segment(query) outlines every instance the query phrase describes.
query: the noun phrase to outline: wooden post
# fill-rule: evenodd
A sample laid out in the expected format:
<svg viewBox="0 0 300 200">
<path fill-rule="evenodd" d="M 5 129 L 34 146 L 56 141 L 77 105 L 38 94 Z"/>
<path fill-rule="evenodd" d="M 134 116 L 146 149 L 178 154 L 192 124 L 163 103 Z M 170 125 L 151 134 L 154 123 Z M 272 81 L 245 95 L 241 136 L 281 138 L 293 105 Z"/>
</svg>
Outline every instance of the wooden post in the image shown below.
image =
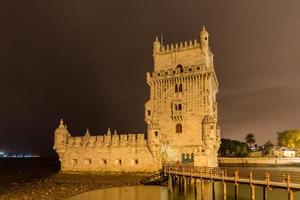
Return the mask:
<svg viewBox="0 0 300 200">
<path fill-rule="evenodd" d="M 197 195 L 197 180 L 198 179 L 194 178 L 194 193 L 196 197 Z"/>
<path fill-rule="evenodd" d="M 263 186 L 263 200 L 267 200 L 267 187 L 265 186 Z"/>
<path fill-rule="evenodd" d="M 178 187 L 180 193 L 181 191 L 181 179 L 179 175 L 177 180 L 178 182 Z"/>
<path fill-rule="evenodd" d="M 204 199 L 204 179 L 201 179 L 201 199 Z"/>
<path fill-rule="evenodd" d="M 252 171 L 250 171 L 249 177 L 249 181 L 251 189 L 251 200 L 255 200 L 255 186 L 253 184 L 253 180 Z"/>
<path fill-rule="evenodd" d="M 251 189 L 251 200 L 255 200 L 255 186 L 252 184 L 250 185 Z"/>
<path fill-rule="evenodd" d="M 269 192 L 266 190 L 270 189 L 270 176 L 269 172 L 266 172 L 265 175 L 266 186 L 263 186 L 263 200 L 267 200 L 267 194 L 268 196 L 267 192 Z"/>
<path fill-rule="evenodd" d="M 212 181 L 211 184 L 212 182 L 212 199 L 215 200 L 215 190 L 214 183 L 216 182 Z"/>
<path fill-rule="evenodd" d="M 239 194 L 238 189 L 239 186 L 238 181 L 238 171 L 235 171 L 235 178 L 234 176 L 235 184 L 235 198 L 233 199 L 238 200 L 238 192 Z"/>
<path fill-rule="evenodd" d="M 226 183 L 224 180 L 223 185 L 223 199 L 226 200 L 227 198 L 227 190 Z"/>
<path fill-rule="evenodd" d="M 187 177 L 183 176 L 183 185 L 184 195 L 186 195 L 187 191 L 187 183 L 186 178 Z"/>
<path fill-rule="evenodd" d="M 221 175 L 223 186 L 223 200 L 226 200 L 227 198 L 227 191 L 225 179 L 226 172 L 225 174 L 226 170 L 225 171 L 223 170 L 221 171 Z"/>
<path fill-rule="evenodd" d="M 290 181 L 290 176 L 288 173 L 287 178 L 287 186 L 288 196 L 288 200 L 294 200 L 294 195 L 292 189 L 290 187 L 291 182 Z"/>
<path fill-rule="evenodd" d="M 172 179 L 172 177 L 169 173 L 168 178 L 168 188 L 170 192 L 173 192 Z"/>
<path fill-rule="evenodd" d="M 288 194 L 288 200 L 294 200 L 294 195 L 292 189 L 289 189 Z"/>
</svg>

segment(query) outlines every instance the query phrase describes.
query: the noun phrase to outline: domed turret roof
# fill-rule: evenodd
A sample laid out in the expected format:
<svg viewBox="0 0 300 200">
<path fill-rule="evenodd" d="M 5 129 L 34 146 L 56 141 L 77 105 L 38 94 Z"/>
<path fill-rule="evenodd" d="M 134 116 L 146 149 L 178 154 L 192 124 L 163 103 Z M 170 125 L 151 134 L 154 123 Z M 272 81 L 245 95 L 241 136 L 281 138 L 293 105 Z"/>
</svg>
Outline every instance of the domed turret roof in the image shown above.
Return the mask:
<svg viewBox="0 0 300 200">
<path fill-rule="evenodd" d="M 63 119 L 61 119 L 60 122 L 59 126 L 56 128 L 55 133 L 55 134 L 64 133 L 68 133 L 68 132 L 65 125 L 64 124 Z"/>
<path fill-rule="evenodd" d="M 207 123 L 212 123 L 216 122 L 215 118 L 213 116 L 209 115 L 205 115 L 202 121 L 202 124 Z"/>
</svg>

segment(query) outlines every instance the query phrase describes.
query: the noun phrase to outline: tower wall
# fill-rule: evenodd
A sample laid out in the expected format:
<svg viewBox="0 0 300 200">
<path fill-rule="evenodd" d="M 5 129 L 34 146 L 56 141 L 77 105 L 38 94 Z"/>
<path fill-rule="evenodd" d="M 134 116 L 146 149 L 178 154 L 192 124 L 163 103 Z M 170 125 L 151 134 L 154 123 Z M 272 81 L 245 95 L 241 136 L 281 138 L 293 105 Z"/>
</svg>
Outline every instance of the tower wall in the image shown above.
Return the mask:
<svg viewBox="0 0 300 200">
<path fill-rule="evenodd" d="M 150 99 L 145 105 L 145 120 L 148 125 L 155 124 L 160 129 L 161 139 L 161 143 L 165 145 L 165 149 L 164 162 L 173 162 L 182 161 L 186 155 L 192 155 L 198 158 L 201 157 L 201 162 L 194 162 L 203 165 L 216 166 L 216 154 L 219 141 L 217 139 L 217 106 L 216 95 L 218 91 L 218 83 L 213 64 L 213 55 L 208 46 L 208 33 L 204 28 L 200 34 L 201 41 L 194 40 L 194 42 L 182 42 L 178 44 L 161 46 L 157 39 L 153 45 L 154 71 L 147 73 L 147 82 L 150 88 Z M 208 115 L 214 119 L 213 125 L 209 126 L 209 130 L 203 127 L 202 120 Z M 204 138 L 209 138 L 210 143 L 205 143 Z"/>
<path fill-rule="evenodd" d="M 66 139 L 61 139 L 55 140 L 54 148 L 58 154 L 61 164 L 61 171 L 65 172 L 72 171 L 118 172 L 153 172 L 158 171 L 161 167 L 161 162 L 158 162 L 157 155 L 151 152 L 143 133 L 133 134 L 116 134 L 118 133 L 111 134 L 109 130 L 106 134 L 96 136 L 92 136 L 87 132 L 84 136 L 78 137 L 67 136 L 66 143 L 61 143 Z M 65 132 L 68 130 L 61 130 L 59 132 Z"/>
</svg>

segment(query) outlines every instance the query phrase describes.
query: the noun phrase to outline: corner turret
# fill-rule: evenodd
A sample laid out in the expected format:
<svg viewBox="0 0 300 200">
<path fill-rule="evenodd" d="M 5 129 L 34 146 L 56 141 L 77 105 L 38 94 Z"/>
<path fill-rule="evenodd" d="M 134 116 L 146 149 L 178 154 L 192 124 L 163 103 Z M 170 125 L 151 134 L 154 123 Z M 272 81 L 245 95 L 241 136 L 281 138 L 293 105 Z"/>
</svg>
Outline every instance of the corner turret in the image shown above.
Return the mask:
<svg viewBox="0 0 300 200">
<path fill-rule="evenodd" d="M 204 25 L 203 28 L 200 34 L 201 47 L 204 53 L 207 53 L 209 49 L 209 34 L 206 30 Z"/>
<path fill-rule="evenodd" d="M 216 123 L 216 119 L 210 115 L 205 115 L 202 121 L 202 139 L 204 143 L 208 146 L 214 145 L 217 137 L 217 133 L 216 128 L 217 130 Z"/>
<path fill-rule="evenodd" d="M 68 139 L 69 135 L 70 135 L 66 127 L 66 124 L 65 126 L 62 118 L 58 127 L 58 129 L 57 127 L 54 133 L 55 137 L 54 143 L 54 147 L 53 147 L 57 152 L 62 151 L 63 151 Z"/>
<path fill-rule="evenodd" d="M 148 124 L 148 130 L 147 135 L 148 141 L 148 145 L 153 147 L 158 147 L 160 143 L 160 138 L 161 138 L 160 134 L 160 130 L 157 126 L 152 123 L 150 124 Z"/>
<path fill-rule="evenodd" d="M 160 47 L 161 45 L 159 41 L 158 40 L 157 35 L 156 38 L 153 44 L 153 56 L 159 53 L 160 51 Z"/>
</svg>

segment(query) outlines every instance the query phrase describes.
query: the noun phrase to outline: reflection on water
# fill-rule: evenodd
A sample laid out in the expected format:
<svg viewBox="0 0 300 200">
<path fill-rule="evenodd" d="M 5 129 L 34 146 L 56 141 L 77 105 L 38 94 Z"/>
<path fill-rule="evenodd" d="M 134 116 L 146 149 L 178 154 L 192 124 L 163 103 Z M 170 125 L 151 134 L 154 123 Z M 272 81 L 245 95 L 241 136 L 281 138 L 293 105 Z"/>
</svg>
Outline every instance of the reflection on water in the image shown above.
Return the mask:
<svg viewBox="0 0 300 200">
<path fill-rule="evenodd" d="M 70 199 L 71 200 L 136 200 L 171 200 L 169 199 L 178 200 L 213 200 L 212 185 L 209 181 L 205 183 L 204 193 L 204 197 L 205 198 L 201 199 L 201 190 L 199 186 L 200 184 L 197 185 L 197 195 L 196 197 L 192 185 L 188 188 L 186 196 L 183 192 L 179 192 L 178 186 L 174 188 L 174 192 L 172 193 L 168 192 L 167 187 L 161 186 L 138 186 L 120 187 L 105 189 L 98 190 L 81 194 Z M 268 191 L 268 199 L 275 200 L 283 200 L 288 199 L 288 196 L 286 190 L 280 189 L 273 189 L 270 191 Z M 250 189 L 249 185 L 239 185 L 239 200 L 250 200 Z M 215 185 L 215 200 L 223 200 L 223 187 L 222 183 L 217 182 Z M 234 185 L 230 183 L 227 183 L 227 200 L 234 200 Z M 263 198 L 262 187 L 256 186 L 256 200 L 262 200 Z M 300 199 L 300 192 L 294 192 L 294 199 Z"/>
<path fill-rule="evenodd" d="M 203 199 L 201 199 L 201 190 L 199 182 L 197 185 L 197 196 L 195 196 L 194 185 L 192 184 L 188 187 L 186 195 L 179 191 L 178 185 L 175 185 L 173 193 L 168 192 L 167 187 L 161 186 L 140 186 L 120 187 L 98 190 L 81 194 L 77 196 L 70 199 L 71 200 L 137 200 L 213 200 L 213 195 L 212 182 L 206 181 L 204 189 L 204 195 Z M 226 166 L 226 168 L 258 170 L 286 171 L 289 172 L 300 172 L 300 166 L 281 166 L 277 167 L 263 166 L 243 167 L 239 166 Z M 287 200 L 288 196 L 287 191 L 283 189 L 278 189 L 272 188 L 272 190 L 268 190 L 268 200 Z M 241 184 L 239 186 L 239 200 L 251 200 L 250 186 Z M 223 185 L 221 182 L 217 182 L 214 184 L 215 196 L 215 200 L 223 200 Z M 227 183 L 227 200 L 233 200 L 235 192 L 233 183 Z M 263 200 L 263 188 L 258 186 L 255 187 L 256 200 Z M 294 200 L 300 200 L 300 192 L 294 190 Z"/>
<path fill-rule="evenodd" d="M 159 200 L 163 200 L 168 199 L 168 191 L 166 187 L 156 186 L 131 186 L 127 187 L 120 187 L 105 189 L 98 190 L 90 192 L 84 193 L 75 197 L 74 197 L 69 200 L 107 200 Z"/>
</svg>

